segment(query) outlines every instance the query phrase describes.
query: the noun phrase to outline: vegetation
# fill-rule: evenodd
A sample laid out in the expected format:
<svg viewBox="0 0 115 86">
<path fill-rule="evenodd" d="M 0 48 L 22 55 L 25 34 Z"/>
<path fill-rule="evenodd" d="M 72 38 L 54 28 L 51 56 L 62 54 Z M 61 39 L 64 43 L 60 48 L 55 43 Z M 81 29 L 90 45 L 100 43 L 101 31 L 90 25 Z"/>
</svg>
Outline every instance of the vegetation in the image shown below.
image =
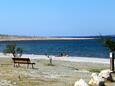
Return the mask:
<svg viewBox="0 0 115 86">
<path fill-rule="evenodd" d="M 3 52 L 5 53 L 3 54 L 10 53 L 14 56 L 12 57 L 21 57 L 23 52 L 23 49 L 18 47 L 17 47 L 16 43 L 12 43 L 7 45 L 6 46 Z"/>
<path fill-rule="evenodd" d="M 0 80 L 6 80 L 11 81 L 12 85 L 15 86 L 74 86 L 75 81 L 76 81 L 82 78 L 83 79 L 88 83 L 89 80 L 91 76 L 91 72 L 85 72 L 90 69 L 91 70 L 99 70 L 107 68 L 109 68 L 109 65 L 107 64 L 90 63 L 78 62 L 61 61 L 57 61 L 53 60 L 56 66 L 48 66 L 43 64 L 46 64 L 50 61 L 42 59 L 38 60 L 33 60 L 36 64 L 36 68 L 34 69 L 27 69 L 26 66 L 22 65 L 18 68 L 14 68 L 12 64 L 12 61 L 11 59 L 0 58 L 0 61 L 5 64 L 10 64 L 12 65 L 3 65 L 0 67 L 0 71 L 1 75 L 0 76 Z M 111 82 L 107 82 L 108 85 L 105 86 L 115 86 L 115 82 L 109 83 Z M 80 70 L 74 70 L 70 67 L 75 67 L 79 69 Z M 114 72 L 112 75 L 114 75 L 115 76 Z M 15 83 L 17 84 L 12 84 Z M 7 84 L 6 86 L 8 86 Z"/>
<path fill-rule="evenodd" d="M 101 73 L 100 72 L 101 70 L 105 70 L 100 68 L 94 68 L 96 69 L 93 68 L 88 70 L 91 72 Z"/>
<path fill-rule="evenodd" d="M 115 50 L 115 41 L 110 37 L 103 37 L 101 36 L 100 38 L 102 42 L 102 44 L 106 47 L 107 47 L 110 52 L 114 52 Z"/>
<path fill-rule="evenodd" d="M 110 70 L 114 71 L 114 58 L 115 46 L 115 41 L 110 37 L 103 38 L 102 36 L 100 37 L 102 42 L 105 47 L 108 47 L 106 48 L 110 51 L 108 52 L 111 52 L 110 56 L 111 54 L 110 59 Z"/>
</svg>

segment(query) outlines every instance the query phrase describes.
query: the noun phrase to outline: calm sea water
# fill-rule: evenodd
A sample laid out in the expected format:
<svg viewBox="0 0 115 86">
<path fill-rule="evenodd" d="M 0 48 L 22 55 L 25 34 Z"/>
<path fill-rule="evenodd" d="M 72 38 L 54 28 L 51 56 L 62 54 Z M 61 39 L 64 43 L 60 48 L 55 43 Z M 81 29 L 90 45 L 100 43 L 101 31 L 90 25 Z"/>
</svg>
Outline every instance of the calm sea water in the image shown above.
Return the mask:
<svg viewBox="0 0 115 86">
<path fill-rule="evenodd" d="M 42 54 L 46 54 L 46 53 L 50 55 L 60 55 L 58 54 L 62 53 L 66 54 L 70 56 L 75 56 L 90 57 L 106 58 L 110 57 L 108 55 L 108 50 L 104 47 L 103 47 L 99 41 L 95 40 L 40 40 L 34 41 L 36 40 L 32 41 L 34 40 L 30 41 L 16 41 L 17 45 L 22 48 L 23 48 L 24 52 L 24 53 L 29 54 L 36 54 L 40 55 Z M 1 53 L 4 49 L 6 45 L 6 44 L 10 43 L 6 41 L 4 42 L 0 42 L 0 51 Z"/>
</svg>

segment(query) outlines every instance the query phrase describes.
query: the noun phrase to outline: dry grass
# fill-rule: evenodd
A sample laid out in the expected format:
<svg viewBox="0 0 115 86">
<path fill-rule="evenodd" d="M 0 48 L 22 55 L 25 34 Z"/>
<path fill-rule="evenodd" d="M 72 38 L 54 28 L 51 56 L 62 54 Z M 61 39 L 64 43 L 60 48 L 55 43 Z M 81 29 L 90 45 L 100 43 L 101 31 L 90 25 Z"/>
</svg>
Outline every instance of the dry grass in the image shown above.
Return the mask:
<svg viewBox="0 0 115 86">
<path fill-rule="evenodd" d="M 53 66 L 46 65 L 48 64 L 48 61 L 46 60 L 32 60 L 35 61 L 36 65 L 35 64 L 35 69 L 30 69 L 32 68 L 27 69 L 26 66 L 27 65 L 20 65 L 22 66 L 18 68 L 14 68 L 12 63 L 11 59 L 1 59 L 0 57 L 1 64 L 3 64 L 0 68 L 0 80 L 9 80 L 13 83 L 16 82 L 16 86 L 74 86 L 74 82 L 82 78 L 83 79 L 87 82 L 91 79 L 90 78 L 91 72 L 100 71 L 102 69 L 108 69 L 109 67 L 109 65 L 105 64 L 88 63 L 76 62 L 71 62 L 53 61 Z M 107 86 L 115 86 L 115 83 L 107 83 Z"/>
</svg>

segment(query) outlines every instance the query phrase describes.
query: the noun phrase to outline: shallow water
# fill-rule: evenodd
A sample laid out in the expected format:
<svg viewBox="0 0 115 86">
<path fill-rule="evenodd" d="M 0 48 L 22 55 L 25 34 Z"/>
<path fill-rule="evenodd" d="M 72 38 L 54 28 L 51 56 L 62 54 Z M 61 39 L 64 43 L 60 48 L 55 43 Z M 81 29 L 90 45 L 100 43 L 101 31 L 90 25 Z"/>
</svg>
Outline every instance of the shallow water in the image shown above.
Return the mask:
<svg viewBox="0 0 115 86">
<path fill-rule="evenodd" d="M 32 40 L 30 41 L 15 41 L 19 47 L 22 47 L 24 51 L 24 53 L 29 54 L 41 54 L 39 55 L 43 54 L 56 55 L 60 55 L 58 54 L 63 53 L 67 55 L 74 56 L 90 57 L 106 58 L 110 57 L 108 56 L 108 52 L 107 48 L 103 47 L 101 43 L 102 42 L 100 42 L 96 40 L 34 40 L 34 41 Z M 11 42 L 5 41 L 4 42 L 0 42 L 0 51 L 2 52 L 4 49 L 6 45 L 7 44 Z"/>
</svg>

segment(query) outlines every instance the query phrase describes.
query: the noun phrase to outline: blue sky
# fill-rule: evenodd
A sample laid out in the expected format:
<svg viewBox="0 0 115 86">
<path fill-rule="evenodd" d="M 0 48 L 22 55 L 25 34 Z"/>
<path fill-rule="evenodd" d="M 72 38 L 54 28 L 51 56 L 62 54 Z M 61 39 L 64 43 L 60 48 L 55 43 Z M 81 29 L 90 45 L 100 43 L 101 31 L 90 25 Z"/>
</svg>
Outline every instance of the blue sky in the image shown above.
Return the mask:
<svg viewBox="0 0 115 86">
<path fill-rule="evenodd" d="M 0 0 L 0 34 L 5 34 L 24 35 L 43 36 L 82 36 L 97 35 L 100 33 L 106 35 L 115 35 L 115 0 Z"/>
</svg>

